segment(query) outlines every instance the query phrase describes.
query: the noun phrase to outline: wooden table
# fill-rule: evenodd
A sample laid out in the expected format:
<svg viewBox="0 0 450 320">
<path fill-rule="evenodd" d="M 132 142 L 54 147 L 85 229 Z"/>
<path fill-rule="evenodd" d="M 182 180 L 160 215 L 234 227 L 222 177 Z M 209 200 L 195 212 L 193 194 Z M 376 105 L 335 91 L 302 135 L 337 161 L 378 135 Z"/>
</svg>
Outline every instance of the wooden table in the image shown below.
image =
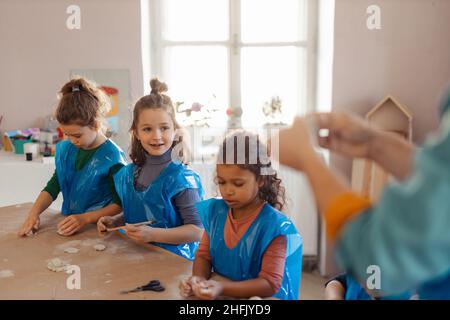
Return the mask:
<svg viewBox="0 0 450 320">
<path fill-rule="evenodd" d="M 138 245 L 115 232 L 103 238 L 98 235 L 95 225 L 86 226 L 82 231 L 73 236 L 65 237 L 57 234 L 57 224 L 65 217 L 54 211 L 48 210 L 41 215 L 41 225 L 39 230 L 34 236 L 21 238 L 16 234 L 25 219 L 32 204 L 25 204 L 0 208 L 0 299 L 181 299 L 178 288 L 179 281 L 191 275 L 192 263 L 185 259 L 158 247 L 150 245 Z M 81 289 L 68 289 L 66 283 L 71 274 L 50 271 L 47 267 L 48 260 L 56 257 L 80 268 L 81 280 Z M 121 290 L 134 288 L 145 284 L 157 278 L 166 289 L 162 292 L 153 292 L 149 291 L 125 294 L 120 294 Z M 97 251 L 92 247 L 98 243 L 105 244 L 107 248 L 102 252 Z M 64 249 L 69 247 L 79 248 L 79 252 L 74 254 L 65 253 Z"/>
</svg>

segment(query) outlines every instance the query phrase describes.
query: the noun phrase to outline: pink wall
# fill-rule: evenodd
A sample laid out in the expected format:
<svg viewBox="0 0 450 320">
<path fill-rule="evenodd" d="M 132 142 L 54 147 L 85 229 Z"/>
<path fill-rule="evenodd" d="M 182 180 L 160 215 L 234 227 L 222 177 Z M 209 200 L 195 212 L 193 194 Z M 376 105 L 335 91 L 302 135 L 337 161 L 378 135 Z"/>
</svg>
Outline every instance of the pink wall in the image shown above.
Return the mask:
<svg viewBox="0 0 450 320">
<path fill-rule="evenodd" d="M 413 138 L 416 143 L 422 142 L 428 132 L 438 126 L 438 103 L 441 90 L 450 83 L 450 0 L 336 0 L 334 52 L 333 89 L 332 103 L 335 110 L 351 110 L 363 115 L 390 93 L 411 110 L 414 115 L 413 126 Z M 369 5 L 378 5 L 381 9 L 381 30 L 369 31 L 366 25 L 367 14 L 366 10 Z M 349 176 L 351 163 L 342 157 L 332 156 L 332 164 Z"/>
</svg>

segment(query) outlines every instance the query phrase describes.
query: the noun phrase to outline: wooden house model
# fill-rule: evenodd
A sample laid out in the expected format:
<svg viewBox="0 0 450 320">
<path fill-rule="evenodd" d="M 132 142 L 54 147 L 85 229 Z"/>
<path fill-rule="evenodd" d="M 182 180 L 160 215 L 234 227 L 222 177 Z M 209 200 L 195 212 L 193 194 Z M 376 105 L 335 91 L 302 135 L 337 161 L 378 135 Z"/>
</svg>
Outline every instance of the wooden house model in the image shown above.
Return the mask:
<svg viewBox="0 0 450 320">
<path fill-rule="evenodd" d="M 366 118 L 370 124 L 382 130 L 398 134 L 409 141 L 412 141 L 412 113 L 403 105 L 389 95 L 367 113 Z M 364 159 L 354 159 L 352 170 L 352 189 L 361 194 L 368 197 L 372 200 L 378 200 L 386 183 L 392 178 L 389 174 L 372 161 Z"/>
</svg>

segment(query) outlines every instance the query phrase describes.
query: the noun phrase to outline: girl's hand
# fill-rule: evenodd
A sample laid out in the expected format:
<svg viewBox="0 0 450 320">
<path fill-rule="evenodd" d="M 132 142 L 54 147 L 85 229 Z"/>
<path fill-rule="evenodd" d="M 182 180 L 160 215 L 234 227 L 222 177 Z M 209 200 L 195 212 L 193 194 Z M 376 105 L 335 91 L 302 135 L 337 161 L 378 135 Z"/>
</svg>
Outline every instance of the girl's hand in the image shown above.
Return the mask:
<svg viewBox="0 0 450 320">
<path fill-rule="evenodd" d="M 192 289 L 196 297 L 200 299 L 207 300 L 213 300 L 222 295 L 223 289 L 223 285 L 221 282 L 212 280 L 203 280 L 192 286 Z"/>
<path fill-rule="evenodd" d="M 143 243 L 154 242 L 153 235 L 153 228 L 148 226 L 139 226 L 137 227 L 130 225 L 127 224 L 125 228 L 124 229 L 128 237 L 134 241 L 139 243 Z"/>
<path fill-rule="evenodd" d="M 109 216 L 103 216 L 105 217 L 101 217 L 97 222 L 97 229 L 100 236 L 104 236 L 106 234 L 107 230 L 107 228 L 112 228 L 116 227 L 115 219 L 113 217 Z"/>
<path fill-rule="evenodd" d="M 19 231 L 19 236 L 24 236 L 30 233 L 31 232 L 36 232 L 39 228 L 40 222 L 39 215 L 37 215 L 30 213 Z"/>
<path fill-rule="evenodd" d="M 192 276 L 188 278 L 181 281 L 179 287 L 180 291 L 180 295 L 186 298 L 194 295 L 194 292 L 192 288 L 197 285 L 201 282 L 206 280 L 205 278 L 196 276 Z"/>
<path fill-rule="evenodd" d="M 79 230 L 85 225 L 88 223 L 87 219 L 85 215 L 86 214 L 74 214 L 67 217 L 58 224 L 58 230 L 62 235 L 69 236 L 73 234 Z"/>
<path fill-rule="evenodd" d="M 192 289 L 191 281 L 192 277 L 190 277 L 185 279 L 184 279 L 180 282 L 179 287 L 180 291 L 180 295 L 185 298 L 195 295 Z"/>
</svg>

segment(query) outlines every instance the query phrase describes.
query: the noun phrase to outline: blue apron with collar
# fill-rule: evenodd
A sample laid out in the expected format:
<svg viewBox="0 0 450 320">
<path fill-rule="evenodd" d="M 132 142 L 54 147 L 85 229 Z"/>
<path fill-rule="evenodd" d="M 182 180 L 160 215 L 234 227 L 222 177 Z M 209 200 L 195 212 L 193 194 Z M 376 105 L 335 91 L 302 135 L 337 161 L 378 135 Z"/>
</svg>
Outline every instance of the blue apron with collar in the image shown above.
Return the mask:
<svg viewBox="0 0 450 320">
<path fill-rule="evenodd" d="M 169 164 L 151 184 L 143 191 L 137 191 L 134 186 L 134 174 L 136 167 L 133 163 L 122 168 L 114 177 L 116 191 L 121 199 L 125 222 L 130 224 L 153 220 L 157 222 L 150 227 L 161 228 L 173 228 L 183 225 L 181 217 L 176 211 L 172 203 L 172 198 L 185 189 L 197 189 L 200 199 L 203 199 L 204 193 L 199 176 L 185 165 L 181 163 L 170 162 Z M 177 245 L 160 243 L 151 243 L 193 261 L 199 242 L 191 242 Z"/>
<path fill-rule="evenodd" d="M 346 285 L 345 300 L 372 300 L 372 299 L 360 284 L 351 277 L 352 276 L 346 275 Z"/>
<path fill-rule="evenodd" d="M 126 165 L 126 157 L 122 150 L 115 143 L 108 139 L 97 149 L 89 161 L 80 170 L 76 170 L 75 165 L 77 154 L 79 149 L 67 140 L 60 141 L 56 146 L 55 159 L 55 163 L 58 181 L 63 195 L 62 214 L 67 215 L 83 213 L 100 209 L 111 203 L 112 199 L 112 193 L 109 181 L 109 170 L 115 165 L 121 163 Z"/>
<path fill-rule="evenodd" d="M 201 218 L 210 240 L 210 253 L 212 260 L 213 271 L 234 281 L 241 281 L 257 278 L 261 270 L 263 254 L 274 238 L 286 235 L 287 245 L 285 268 L 281 287 L 274 297 L 286 300 L 298 299 L 302 264 L 302 238 L 291 221 L 286 216 L 269 205 L 265 204 L 258 216 L 234 248 L 230 249 L 226 246 L 224 238 L 224 229 L 229 209 L 228 205 L 222 199 L 211 199 L 197 203 Z"/>
<path fill-rule="evenodd" d="M 422 285 L 417 291 L 420 300 L 450 300 L 450 271 L 449 273 L 428 282 Z"/>
<path fill-rule="evenodd" d="M 346 284 L 347 288 L 345 294 L 345 300 L 374 300 L 361 285 L 351 276 L 347 274 L 346 277 Z M 408 292 L 396 295 L 381 296 L 376 299 L 383 300 L 407 300 L 411 298 L 411 294 Z"/>
</svg>

